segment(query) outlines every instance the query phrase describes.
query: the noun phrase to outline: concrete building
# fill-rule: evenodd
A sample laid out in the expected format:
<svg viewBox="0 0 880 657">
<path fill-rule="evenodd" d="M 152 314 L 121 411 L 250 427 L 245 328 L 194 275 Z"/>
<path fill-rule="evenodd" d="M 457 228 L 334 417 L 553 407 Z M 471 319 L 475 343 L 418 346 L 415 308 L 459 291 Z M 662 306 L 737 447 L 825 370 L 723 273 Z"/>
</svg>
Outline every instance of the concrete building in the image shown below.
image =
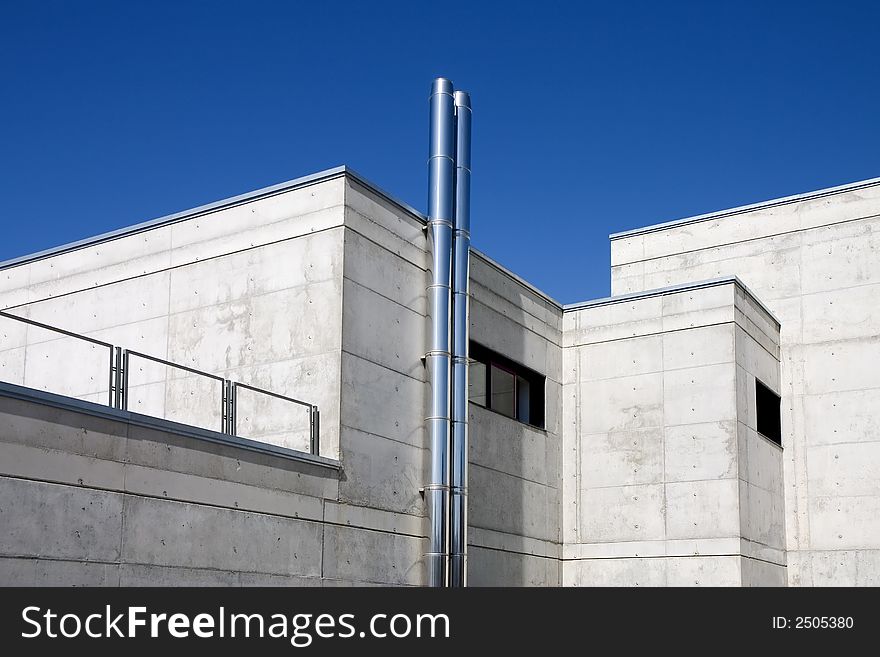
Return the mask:
<svg viewBox="0 0 880 657">
<path fill-rule="evenodd" d="M 424 491 L 430 469 L 426 423 L 430 393 L 425 366 L 430 258 L 425 216 L 342 167 L 0 265 L 0 483 L 0 584 L 425 585 L 429 530 Z M 468 525 L 470 585 L 879 585 L 880 568 L 880 183 L 879 179 L 612 235 L 612 297 L 564 307 L 487 256 L 471 249 Z"/>
</svg>

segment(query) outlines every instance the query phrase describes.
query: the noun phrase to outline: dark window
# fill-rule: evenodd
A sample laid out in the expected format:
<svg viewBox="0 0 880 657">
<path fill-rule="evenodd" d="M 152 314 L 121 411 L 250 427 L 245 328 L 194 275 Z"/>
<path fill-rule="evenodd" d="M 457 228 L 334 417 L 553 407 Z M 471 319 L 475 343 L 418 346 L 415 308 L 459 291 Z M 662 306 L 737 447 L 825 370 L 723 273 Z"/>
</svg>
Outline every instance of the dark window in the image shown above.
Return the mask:
<svg viewBox="0 0 880 657">
<path fill-rule="evenodd" d="M 780 445 L 781 445 L 781 429 L 780 412 L 781 400 L 779 396 L 758 380 L 756 380 L 756 397 L 757 431 L 767 438 Z"/>
<path fill-rule="evenodd" d="M 541 428 L 544 426 L 544 395 L 545 377 L 509 359 L 472 342 L 470 346 L 469 391 L 469 401 L 524 423 Z"/>
<path fill-rule="evenodd" d="M 469 367 L 469 377 L 468 381 L 469 393 L 469 400 L 474 403 L 484 407 L 487 407 L 486 388 L 487 376 L 485 363 L 472 361 Z"/>
<path fill-rule="evenodd" d="M 512 372 L 493 363 L 490 366 L 489 380 L 490 384 L 490 408 L 509 417 L 516 418 L 516 375 Z"/>
</svg>

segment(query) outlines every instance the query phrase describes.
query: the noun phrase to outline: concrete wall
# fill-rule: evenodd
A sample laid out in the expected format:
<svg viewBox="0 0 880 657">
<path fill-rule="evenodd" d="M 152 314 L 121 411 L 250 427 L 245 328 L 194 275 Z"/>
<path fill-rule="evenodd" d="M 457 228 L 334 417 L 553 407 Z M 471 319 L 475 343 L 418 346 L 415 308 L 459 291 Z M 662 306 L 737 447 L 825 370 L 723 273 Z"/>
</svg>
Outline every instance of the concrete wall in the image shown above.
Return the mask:
<svg viewBox="0 0 880 657">
<path fill-rule="evenodd" d="M 317 404 L 322 414 L 322 454 L 338 458 L 342 296 L 343 214 L 343 177 L 335 178 L 184 217 L 178 221 L 0 271 L 0 306 L 10 312 L 180 364 Z M 4 380 L 96 402 L 107 400 L 107 356 L 86 353 L 77 341 L 30 327 L 26 329 L 0 317 L 0 327 L 11 332 L 0 352 Z M 216 430 L 221 428 L 219 383 L 135 358 L 131 364 L 129 409 Z M 239 424 L 244 435 L 307 450 L 308 415 L 299 408 L 243 392 Z M 268 418 L 283 419 L 272 425 Z"/>
<path fill-rule="evenodd" d="M 783 449 L 757 431 L 756 379 L 778 395 L 782 393 L 780 378 L 780 327 L 747 291 L 736 287 L 734 338 L 737 394 L 737 432 L 739 495 L 741 541 L 741 573 L 743 586 L 783 586 L 787 585 L 783 459 Z"/>
<path fill-rule="evenodd" d="M 424 237 L 419 219 L 386 199 L 379 203 L 341 171 L 320 180 L 229 203 L 99 245 L 41 259 L 4 271 L 7 289 L 1 296 L 10 311 L 205 371 L 315 403 L 321 410 L 321 454 L 341 464 L 341 471 L 319 501 L 315 527 L 288 527 L 288 533 L 317 532 L 318 540 L 304 545 L 294 558 L 322 566 L 306 575 L 331 582 L 413 585 L 423 584 L 424 516 L 419 489 L 424 480 L 422 357 L 424 349 L 419 295 L 424 295 Z M 217 430 L 221 423 L 203 409 L 219 410 L 219 390 L 195 394 L 162 368 L 139 362 L 130 368 L 132 411 Z M 308 449 L 307 435 L 283 404 L 269 405 L 246 391 L 239 391 L 238 428 L 245 437 L 298 450 Z M 33 357 L 42 344 L 27 338 L 40 332 L 32 329 L 19 340 L 28 356 L 25 377 L 12 381 L 83 398 L 69 387 L 58 390 L 41 360 Z M 383 269 L 414 265 L 415 297 L 399 297 L 385 283 L 409 296 L 410 289 Z M 237 583 L 234 565 L 219 561 L 212 572 L 216 583 Z M 60 346 L 46 361 L 60 371 L 77 373 Z M 171 455 L 144 477 L 164 480 L 163 467 L 177 468 Z M 103 525 L 88 531 L 110 542 L 116 540 Z M 141 248 L 158 251 L 153 259 L 135 258 Z M 41 506 L 29 522 L 45 525 L 40 515 L 51 512 Z M 259 527 L 254 526 L 252 541 L 270 540 Z M 156 523 L 179 526 L 171 512 Z M 176 550 L 185 551 L 185 535 L 178 532 Z M 31 476 L 43 480 L 37 458 Z M 288 485 L 300 495 L 299 476 Z M 34 370 L 48 385 L 34 385 Z M 20 347 L 4 341 L 4 354 Z M 231 523 L 237 507 L 229 500 Z M 71 519 L 89 527 L 90 518 Z M 128 525 L 127 506 L 120 511 Z M 286 473 L 282 462 L 276 475 Z"/>
<path fill-rule="evenodd" d="M 356 466 L 360 474 L 340 483 L 341 500 L 425 520 L 425 507 L 418 489 L 425 485 L 430 457 L 424 419 L 428 402 L 424 358 L 427 323 L 428 252 L 422 220 L 354 180 L 346 181 L 341 424 L 341 456 L 346 473 Z M 547 430 L 533 428 L 470 404 L 469 538 L 470 580 L 472 585 L 549 585 L 558 583 L 558 506 L 559 502 L 558 433 L 561 307 L 476 252 L 472 257 L 471 338 L 547 376 Z M 422 568 L 420 545 L 403 546 L 415 567 Z"/>
<path fill-rule="evenodd" d="M 416 584 L 422 580 L 394 546 L 419 538 L 420 523 L 355 510 L 338 501 L 342 476 L 335 461 L 307 456 L 295 459 L 211 441 L 220 437 L 87 403 L 72 406 L 59 397 L 10 393 L 8 387 L 0 391 L 0 583 L 6 585 L 263 585 L 332 586 L 369 583 Z"/>
<path fill-rule="evenodd" d="M 560 529 L 559 518 L 562 493 L 560 475 L 561 366 L 562 312 L 560 307 L 483 256 L 476 254 L 471 257 L 471 339 L 545 376 L 545 427 L 538 429 L 470 403 L 469 534 L 470 581 L 472 585 L 559 585 Z"/>
<path fill-rule="evenodd" d="M 783 395 L 783 430 L 786 524 L 789 583 L 793 585 L 880 585 L 880 411 L 880 289 L 880 181 L 869 182 L 711 215 L 693 220 L 612 237 L 612 293 L 621 294 L 720 276 L 738 275 L 781 321 L 781 388 Z"/>
<path fill-rule="evenodd" d="M 755 375 L 778 390 L 778 325 L 735 281 L 727 281 L 603 301 L 566 311 L 563 356 L 563 583 L 567 585 L 727 585 L 782 584 L 784 580 L 781 450 L 755 432 Z"/>
<path fill-rule="evenodd" d="M 364 533 L 362 539 L 372 539 L 371 549 L 352 551 L 350 535 L 337 543 L 353 562 L 390 558 L 407 570 L 409 581 L 423 585 L 426 576 L 423 555 L 427 546 L 421 537 L 427 536 L 426 512 L 419 488 L 424 485 L 428 454 L 424 423 L 427 385 L 421 360 L 425 350 L 425 297 L 426 241 L 421 220 L 350 178 L 345 181 L 344 279 L 342 328 L 340 456 L 346 476 L 340 481 L 339 500 L 367 515 L 386 518 L 393 525 L 418 527 L 415 536 Z"/>
<path fill-rule="evenodd" d="M 281 576 L 280 583 L 351 582 L 413 585 L 424 583 L 425 509 L 419 490 L 425 483 L 428 461 L 424 421 L 427 401 L 424 366 L 427 247 L 423 218 L 342 170 L 180 215 L 170 220 L 65 252 L 37 258 L 0 271 L 0 306 L 18 314 L 224 377 L 316 403 L 321 410 L 321 454 L 339 462 L 340 471 L 318 495 L 298 476 L 285 484 L 292 495 L 315 495 L 309 516 L 284 520 L 283 540 L 305 537 L 294 558 L 310 565 L 301 573 L 286 572 L 280 561 L 261 575 Z M 222 558 L 204 541 L 208 554 L 186 555 L 188 535 L 209 517 L 206 509 L 166 505 L 163 482 L 182 467 L 211 471 L 211 487 L 226 479 L 231 466 L 216 466 L 204 447 L 192 448 L 180 463 L 172 434 L 151 435 L 152 449 L 163 457 L 143 472 L 144 491 L 125 489 L 132 428 L 117 420 L 104 432 L 109 456 L 81 446 L 89 460 L 72 459 L 62 481 L 54 478 L 55 461 L 71 450 L 62 446 L 58 455 L 28 452 L 27 468 L 5 471 L 30 517 L 10 516 L 15 535 L 31 530 L 31 542 L 11 542 L 2 581 L 62 582 L 53 564 L 61 562 L 70 582 L 85 582 L 99 571 L 107 584 L 135 583 L 134 570 L 156 582 L 245 583 L 254 581 L 245 556 Z M 481 255 L 473 256 L 473 336 L 488 347 L 547 375 L 547 430 L 535 429 L 472 406 L 470 512 L 471 581 L 475 584 L 556 584 L 559 580 L 559 464 L 558 430 L 561 354 L 561 307 Z M 104 363 L 39 330 L 0 320 L 0 380 L 103 404 L 108 395 Z M 219 394 L 210 383 L 141 361 L 132 361 L 130 411 L 214 430 L 220 427 Z M 306 449 L 305 435 L 283 408 L 241 394 L 238 427 L 246 437 L 294 449 Z M 68 509 L 70 517 L 59 531 L 86 533 L 94 539 L 76 551 L 43 552 L 37 543 L 41 532 L 54 542 L 55 511 L 44 499 L 48 493 L 112 500 L 111 521 L 98 523 L 86 504 Z M 19 451 L 35 434 L 44 437 L 89 431 L 79 414 L 44 418 L 28 406 L 25 420 L 13 422 L 3 439 Z M 242 526 L 241 550 L 262 554 L 254 545 L 275 531 L 239 518 L 238 499 L 221 486 L 208 504 L 228 509 L 221 523 Z M 143 507 L 154 525 L 176 532 L 158 548 L 149 532 L 122 534 Z M 89 468 L 97 468 L 116 483 L 86 484 Z M 259 477 L 286 476 L 286 465 L 272 461 Z M 200 505 L 188 482 L 176 502 Z M 124 545 L 104 554 L 97 545 Z M 192 580 L 168 568 L 193 571 Z M 265 480 L 258 478 L 247 484 L 260 489 Z M 166 543 L 176 556 L 162 556 Z M 259 505 L 255 513 L 275 513 Z"/>
<path fill-rule="evenodd" d="M 791 584 L 880 584 L 880 491 L 878 487 L 880 388 L 877 372 L 880 287 L 880 183 L 875 182 L 613 237 L 612 292 L 618 295 L 737 274 L 758 298 L 728 282 L 567 310 L 481 253 L 472 254 L 472 339 L 546 376 L 546 427 L 538 430 L 471 404 L 469 573 L 472 584 L 684 583 L 779 584 L 785 571 Z M 321 557 L 326 581 L 415 584 L 424 582 L 425 509 L 421 496 L 428 460 L 424 422 L 427 393 L 424 368 L 427 250 L 422 217 L 349 172 L 341 169 L 179 215 L 157 224 L 0 269 L 0 308 L 195 368 L 316 403 L 321 409 L 321 454 L 342 464 L 333 492 L 323 497 Z M 0 320 L 0 380 L 94 402 L 108 397 L 105 357 L 94 347 Z M 216 384 L 140 361 L 133 368 L 129 409 L 210 429 L 220 427 Z M 306 448 L 306 416 L 243 394 L 238 427 L 245 436 L 299 450 Z M 783 395 L 783 451 L 757 434 L 753 405 L 756 377 Z M 60 485 L 36 471 L 8 476 Z M 701 518 L 695 531 L 682 519 L 693 511 Z M 737 510 L 716 524 L 712 509 Z M 757 298 L 783 322 L 778 330 Z"/>
</svg>

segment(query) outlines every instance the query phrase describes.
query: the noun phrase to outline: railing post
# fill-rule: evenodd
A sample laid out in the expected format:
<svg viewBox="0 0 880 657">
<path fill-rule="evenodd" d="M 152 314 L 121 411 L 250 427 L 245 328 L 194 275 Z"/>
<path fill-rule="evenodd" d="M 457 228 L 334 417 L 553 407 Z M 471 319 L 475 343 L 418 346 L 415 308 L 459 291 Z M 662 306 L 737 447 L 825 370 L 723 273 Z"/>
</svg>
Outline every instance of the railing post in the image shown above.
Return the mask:
<svg viewBox="0 0 880 657">
<path fill-rule="evenodd" d="M 236 431 L 235 423 L 235 403 L 236 391 L 235 389 L 236 383 L 230 380 L 224 380 L 222 390 L 222 425 L 221 432 L 225 434 L 234 436 Z"/>
<path fill-rule="evenodd" d="M 236 434 L 236 414 L 237 396 L 236 383 L 233 381 L 229 381 L 228 404 L 229 404 L 228 417 L 228 430 L 230 435 L 235 436 Z"/>
<path fill-rule="evenodd" d="M 319 455 L 319 432 L 320 428 L 319 413 L 318 407 L 313 404 L 310 408 L 310 452 L 314 455 Z"/>
<path fill-rule="evenodd" d="M 224 379 L 221 386 L 221 433 L 226 434 L 230 434 L 228 429 L 229 425 L 228 411 L 229 381 Z"/>
<path fill-rule="evenodd" d="M 122 367 L 121 368 L 121 384 L 120 388 L 121 398 L 121 410 L 128 410 L 129 400 L 128 390 L 129 386 L 129 354 L 127 350 L 120 348 L 121 352 Z"/>
<path fill-rule="evenodd" d="M 112 358 L 114 363 L 111 367 L 111 407 L 122 410 L 127 409 L 127 380 L 128 359 L 127 354 L 123 348 L 119 347 L 112 347 L 113 351 Z"/>
<path fill-rule="evenodd" d="M 116 381 L 119 360 L 118 349 L 120 348 L 111 346 L 110 349 L 109 376 L 108 389 L 109 387 L 109 398 L 108 405 L 112 408 L 118 408 L 117 403 L 118 392 L 117 379 Z"/>
</svg>

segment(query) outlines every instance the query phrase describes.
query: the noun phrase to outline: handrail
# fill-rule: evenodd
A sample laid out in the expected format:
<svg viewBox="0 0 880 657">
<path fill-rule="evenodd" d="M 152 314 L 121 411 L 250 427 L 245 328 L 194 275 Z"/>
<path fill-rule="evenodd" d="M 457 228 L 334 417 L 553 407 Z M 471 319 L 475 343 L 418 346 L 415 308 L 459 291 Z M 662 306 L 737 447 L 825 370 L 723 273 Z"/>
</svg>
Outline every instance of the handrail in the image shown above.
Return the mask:
<svg viewBox="0 0 880 657">
<path fill-rule="evenodd" d="M 317 406 L 308 402 L 232 380 L 171 361 L 140 352 L 119 347 L 110 343 L 9 313 L 0 310 L 0 317 L 30 325 L 110 349 L 109 376 L 109 395 L 108 406 L 124 410 L 128 410 L 129 386 L 129 363 L 131 357 L 140 358 L 214 380 L 221 384 L 221 434 L 236 435 L 235 428 L 237 389 L 241 388 L 306 407 L 309 413 L 310 433 L 310 454 L 319 455 L 319 411 Z"/>
<path fill-rule="evenodd" d="M 307 402 L 235 381 L 228 381 L 227 405 L 223 407 L 229 409 L 226 414 L 226 426 L 230 434 L 236 435 L 237 401 L 237 389 L 241 388 L 262 394 L 306 407 L 309 411 L 310 433 L 310 453 L 318 455 L 320 450 L 319 441 L 319 425 L 320 417 L 318 407 Z"/>
<path fill-rule="evenodd" d="M 132 350 L 120 350 L 119 354 L 118 369 L 121 375 L 121 383 L 119 387 L 122 396 L 118 401 L 118 407 L 124 410 L 129 410 L 129 387 L 130 357 L 139 358 L 165 366 L 174 368 L 213 380 L 221 385 L 220 432 L 227 434 L 235 434 L 229 423 L 229 419 L 234 411 L 228 398 L 229 386 L 227 380 L 222 377 L 140 352 Z"/>
<path fill-rule="evenodd" d="M 258 388 L 235 381 L 231 382 L 238 388 L 242 388 L 268 395 L 277 398 L 290 402 L 309 407 L 313 405 L 304 401 L 289 397 L 270 391 Z"/>
<path fill-rule="evenodd" d="M 119 394 L 118 385 L 116 385 L 114 356 L 115 348 L 112 344 L 46 324 L 30 319 L 11 314 L 4 311 L 0 311 L 0 317 L 16 321 L 45 330 L 51 331 L 65 336 L 81 340 L 85 342 L 103 347 L 109 349 L 109 361 L 108 406 L 115 407 L 115 401 Z"/>
<path fill-rule="evenodd" d="M 86 336 L 38 322 L 37 321 L 11 314 L 4 311 L 0 311 L 0 316 L 51 331 L 65 335 L 69 337 L 77 338 L 85 341 L 112 349 L 115 346 L 109 343 Z"/>
<path fill-rule="evenodd" d="M 222 377 L 182 365 L 153 356 L 132 350 L 126 349 L 125 353 L 161 364 L 183 370 L 195 374 L 204 376 L 222 382 L 226 380 Z"/>
</svg>

